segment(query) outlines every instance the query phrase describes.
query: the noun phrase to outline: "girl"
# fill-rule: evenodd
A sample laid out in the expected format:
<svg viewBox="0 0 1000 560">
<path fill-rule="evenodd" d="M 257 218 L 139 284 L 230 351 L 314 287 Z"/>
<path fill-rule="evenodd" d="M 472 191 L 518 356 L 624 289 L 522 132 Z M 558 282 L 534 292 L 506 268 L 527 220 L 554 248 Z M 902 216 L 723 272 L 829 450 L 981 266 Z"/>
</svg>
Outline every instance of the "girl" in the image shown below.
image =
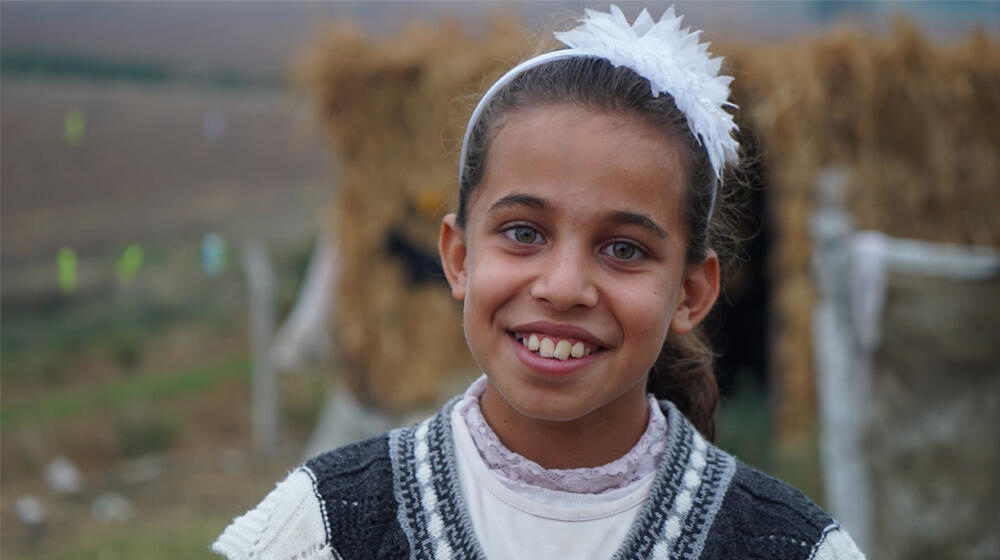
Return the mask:
<svg viewBox="0 0 1000 560">
<path fill-rule="evenodd" d="M 717 396 L 708 346 L 694 333 L 719 293 L 719 259 L 711 247 L 717 194 L 727 167 L 737 162 L 736 125 L 727 111 L 730 78 L 718 75 L 720 64 L 669 9 L 657 23 L 644 11 L 631 26 L 614 6 L 609 14 L 588 11 L 579 28 L 555 35 L 570 48 L 530 58 L 503 76 L 486 92 L 470 119 L 462 147 L 458 210 L 444 219 L 438 248 L 453 297 L 463 302 L 465 338 L 485 375 L 432 419 L 318 456 L 288 476 L 258 507 L 235 521 L 212 547 L 229 558 L 331 559 L 378 558 L 619 558 L 864 558 L 851 540 L 828 515 L 790 487 L 750 468 L 710 444 Z"/>
</svg>

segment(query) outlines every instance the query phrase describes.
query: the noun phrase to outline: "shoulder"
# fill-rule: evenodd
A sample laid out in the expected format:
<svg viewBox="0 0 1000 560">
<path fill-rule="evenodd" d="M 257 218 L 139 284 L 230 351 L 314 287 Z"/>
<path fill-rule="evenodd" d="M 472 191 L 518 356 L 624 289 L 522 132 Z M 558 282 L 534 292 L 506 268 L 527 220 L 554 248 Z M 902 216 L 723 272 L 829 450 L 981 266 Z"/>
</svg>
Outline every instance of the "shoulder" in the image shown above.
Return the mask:
<svg viewBox="0 0 1000 560">
<path fill-rule="evenodd" d="M 770 527 L 779 525 L 797 528 L 802 531 L 819 530 L 832 523 L 832 518 L 798 490 L 783 482 L 737 460 L 735 471 L 726 498 L 730 506 L 728 513 L 745 520 L 749 515 Z"/>
<path fill-rule="evenodd" d="M 388 450 L 388 433 L 381 436 L 335 449 L 311 459 L 294 471 L 283 481 L 254 509 L 234 520 L 212 546 L 212 551 L 230 559 L 259 558 L 323 560 L 355 558 L 354 550 L 384 550 L 388 558 L 401 543 L 397 539 L 396 506 L 393 490 L 392 465 Z"/>
<path fill-rule="evenodd" d="M 398 507 L 394 490 L 393 466 L 389 450 L 389 434 L 346 446 L 319 456 L 307 462 L 304 467 L 313 477 L 323 514 L 332 543 L 344 558 L 352 558 L 367 551 L 379 550 L 379 558 L 395 557 L 406 550 L 397 519 Z"/>
<path fill-rule="evenodd" d="M 820 560 L 855 560 L 864 558 L 846 532 L 842 530 L 831 516 L 793 487 L 737 460 L 735 470 L 707 540 L 705 548 L 705 558 L 745 557 L 749 551 L 756 558 L 796 558 Z"/>
<path fill-rule="evenodd" d="M 231 560 L 240 560 L 254 558 L 328 560 L 336 557 L 329 546 L 325 524 L 312 478 L 306 470 L 299 468 L 276 486 L 257 506 L 233 521 L 212 545 L 211 550 Z"/>
<path fill-rule="evenodd" d="M 316 480 L 317 486 L 332 489 L 344 486 L 350 488 L 387 474 L 391 477 L 391 463 L 388 446 L 389 434 L 383 435 L 350 444 L 322 454 L 307 461 L 304 466 Z"/>
</svg>

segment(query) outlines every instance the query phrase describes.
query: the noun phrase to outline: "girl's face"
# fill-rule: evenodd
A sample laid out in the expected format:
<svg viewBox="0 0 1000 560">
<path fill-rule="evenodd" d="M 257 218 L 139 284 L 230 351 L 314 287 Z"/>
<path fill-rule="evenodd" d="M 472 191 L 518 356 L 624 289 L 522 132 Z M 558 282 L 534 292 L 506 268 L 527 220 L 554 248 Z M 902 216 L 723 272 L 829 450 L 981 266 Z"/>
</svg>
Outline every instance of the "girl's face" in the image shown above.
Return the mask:
<svg viewBox="0 0 1000 560">
<path fill-rule="evenodd" d="M 685 175 L 680 153 L 671 139 L 633 118 L 570 105 L 556 105 L 525 109 L 508 116 L 492 142 L 483 180 L 470 199 L 465 229 L 458 227 L 453 214 L 445 218 L 440 243 L 443 264 L 454 296 L 464 302 L 464 328 L 471 352 L 490 380 L 482 401 L 486 418 L 521 417 L 553 421 L 610 418 L 620 414 L 646 414 L 645 389 L 647 374 L 670 331 L 685 332 L 693 328 L 709 310 L 718 292 L 718 267 L 714 255 L 703 264 L 687 264 L 682 204 Z"/>
</svg>

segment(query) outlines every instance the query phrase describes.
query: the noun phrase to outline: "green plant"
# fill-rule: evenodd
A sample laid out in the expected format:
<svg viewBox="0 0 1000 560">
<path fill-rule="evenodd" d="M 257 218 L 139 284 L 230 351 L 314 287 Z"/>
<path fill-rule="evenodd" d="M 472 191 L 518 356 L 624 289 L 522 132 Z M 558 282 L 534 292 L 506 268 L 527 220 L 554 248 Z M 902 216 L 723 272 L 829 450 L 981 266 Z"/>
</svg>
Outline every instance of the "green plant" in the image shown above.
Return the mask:
<svg viewBox="0 0 1000 560">
<path fill-rule="evenodd" d="M 116 422 L 116 430 L 119 449 L 124 456 L 134 457 L 149 453 L 162 452 L 169 448 L 180 432 L 180 426 L 176 419 L 164 415 L 147 409 L 137 409 L 122 415 Z"/>
</svg>

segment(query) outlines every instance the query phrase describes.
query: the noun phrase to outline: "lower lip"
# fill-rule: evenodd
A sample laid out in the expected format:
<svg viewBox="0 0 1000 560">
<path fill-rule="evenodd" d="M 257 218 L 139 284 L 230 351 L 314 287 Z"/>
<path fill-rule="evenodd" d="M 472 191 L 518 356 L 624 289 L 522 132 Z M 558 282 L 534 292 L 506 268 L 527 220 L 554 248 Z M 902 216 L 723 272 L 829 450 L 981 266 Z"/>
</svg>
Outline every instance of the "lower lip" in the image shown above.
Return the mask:
<svg viewBox="0 0 1000 560">
<path fill-rule="evenodd" d="M 601 352 L 599 350 L 581 358 L 570 358 L 566 360 L 561 360 L 554 358 L 544 358 L 534 353 L 518 341 L 514 336 L 510 334 L 509 338 L 514 347 L 515 355 L 531 370 L 543 375 L 555 377 L 564 377 L 569 376 L 592 364 Z"/>
</svg>

